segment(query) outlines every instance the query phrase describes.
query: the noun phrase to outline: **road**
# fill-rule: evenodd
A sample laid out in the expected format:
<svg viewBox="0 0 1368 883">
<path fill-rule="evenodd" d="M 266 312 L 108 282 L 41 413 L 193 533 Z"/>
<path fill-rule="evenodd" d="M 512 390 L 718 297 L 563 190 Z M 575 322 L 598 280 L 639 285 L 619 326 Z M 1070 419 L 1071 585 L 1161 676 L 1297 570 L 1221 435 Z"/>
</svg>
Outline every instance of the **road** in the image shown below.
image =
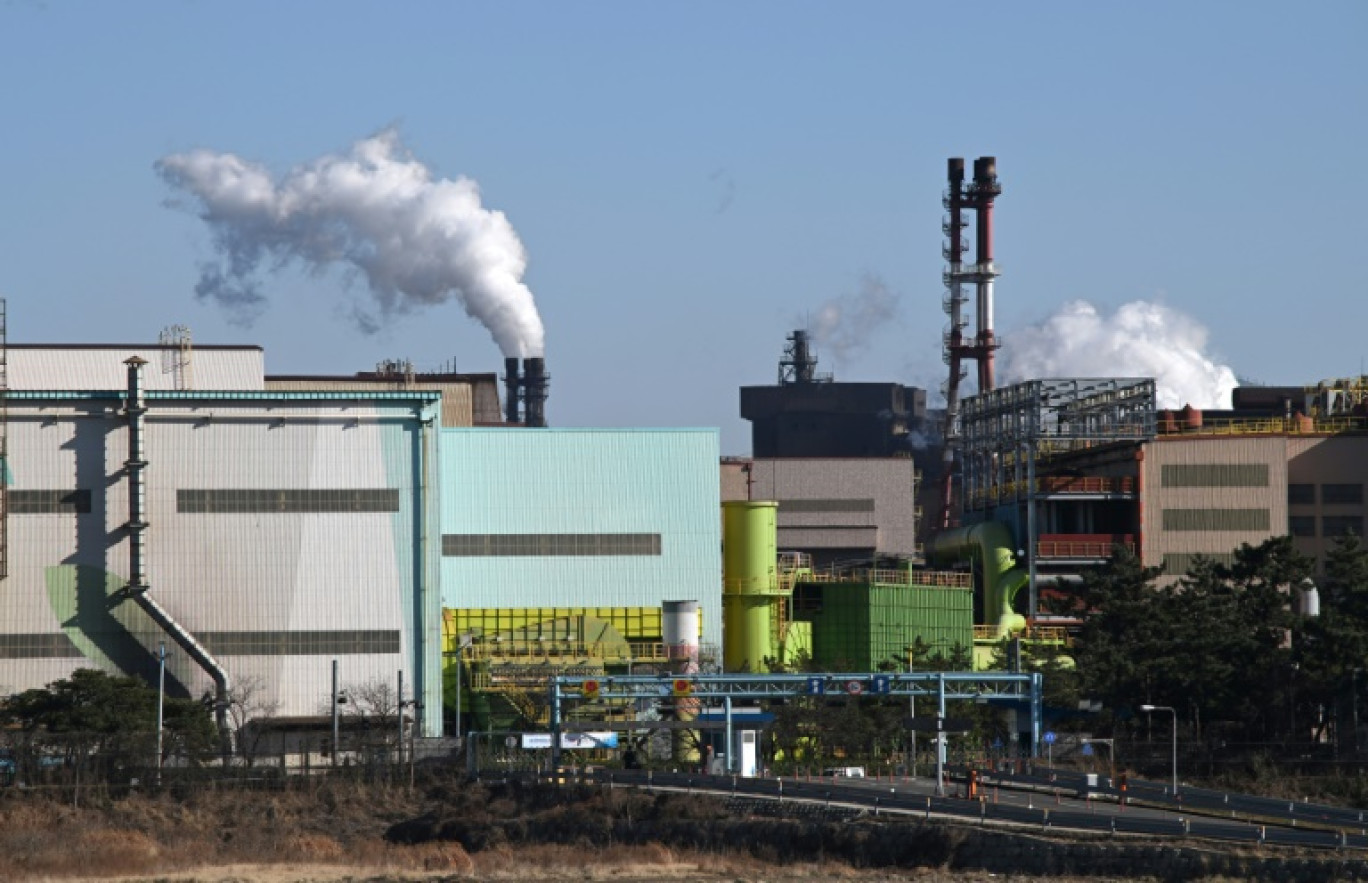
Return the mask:
<svg viewBox="0 0 1368 883">
<path fill-rule="evenodd" d="M 1014 824 L 1038 828 L 1137 834 L 1160 838 L 1200 838 L 1243 843 L 1368 850 L 1368 832 L 1362 811 L 1220 791 L 1182 787 L 1176 798 L 1165 783 L 1130 780 L 1125 799 L 1104 777 L 1097 777 L 1097 786 L 1089 788 L 1086 774 L 1045 770 L 1030 774 L 989 774 L 983 777 L 977 799 L 965 799 L 964 771 L 956 770 L 944 796 L 936 796 L 934 778 L 885 780 L 848 778 L 754 778 L 646 771 L 598 770 L 583 774 L 587 779 L 607 784 L 819 803 L 861 809 L 875 815 L 887 812 L 952 818 L 985 824 Z"/>
</svg>

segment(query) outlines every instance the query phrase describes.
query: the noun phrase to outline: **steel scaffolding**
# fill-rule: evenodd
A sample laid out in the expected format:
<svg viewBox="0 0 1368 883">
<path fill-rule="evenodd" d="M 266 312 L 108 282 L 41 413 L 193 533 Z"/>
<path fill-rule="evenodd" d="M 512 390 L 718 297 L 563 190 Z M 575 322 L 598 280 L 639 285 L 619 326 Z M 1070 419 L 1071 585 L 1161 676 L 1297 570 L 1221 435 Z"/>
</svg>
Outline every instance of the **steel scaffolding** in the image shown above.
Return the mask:
<svg viewBox="0 0 1368 883">
<path fill-rule="evenodd" d="M 1036 575 L 1038 464 L 1065 453 L 1117 443 L 1137 443 L 1152 439 L 1156 433 L 1156 387 L 1152 378 L 1071 378 L 1028 381 L 966 398 L 963 409 L 963 465 L 964 509 L 983 513 L 998 505 L 1025 506 L 1026 522 L 1025 547 L 1029 565 L 1029 618 L 1038 615 Z"/>
</svg>

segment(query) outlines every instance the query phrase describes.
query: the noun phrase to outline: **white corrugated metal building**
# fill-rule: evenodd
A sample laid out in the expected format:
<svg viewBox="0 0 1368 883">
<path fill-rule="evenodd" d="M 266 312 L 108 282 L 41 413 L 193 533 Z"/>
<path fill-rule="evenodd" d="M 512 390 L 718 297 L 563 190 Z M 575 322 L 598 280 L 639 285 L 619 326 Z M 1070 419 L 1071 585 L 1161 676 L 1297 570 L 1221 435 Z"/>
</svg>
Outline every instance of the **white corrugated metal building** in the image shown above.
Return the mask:
<svg viewBox="0 0 1368 883">
<path fill-rule="evenodd" d="M 338 660 L 342 684 L 395 683 L 400 670 L 418 702 L 421 735 L 441 734 L 440 578 L 437 508 L 440 395 L 434 392 L 359 391 L 303 392 L 263 390 L 262 351 L 255 347 L 196 347 L 192 379 L 159 347 L 13 347 L 9 347 L 7 572 L 0 642 L 0 693 L 41 686 L 84 666 L 154 677 L 158 644 L 167 644 L 169 688 L 197 697 L 215 688 L 209 673 L 127 593 L 135 533 L 143 540 L 147 595 L 212 657 L 235 685 L 254 684 L 259 701 L 284 715 L 328 715 L 332 660 Z M 131 466 L 126 358 L 141 356 L 144 398 L 142 467 Z M 144 529 L 131 517 L 131 475 L 140 470 L 144 478 Z"/>
<path fill-rule="evenodd" d="M 334 659 L 342 685 L 394 684 L 399 671 L 419 704 L 420 735 L 438 736 L 442 728 L 442 607 L 647 607 L 668 600 L 697 600 L 703 607 L 704 641 L 721 641 L 717 430 L 441 429 L 441 391 L 362 387 L 273 390 L 266 382 L 261 348 L 196 346 L 192 357 L 176 346 L 9 346 L 7 533 L 0 653 L 0 694 L 46 685 L 84 666 L 154 678 L 159 643 L 167 646 L 169 689 L 196 697 L 215 691 L 214 670 L 176 639 L 181 628 L 237 689 L 247 684 L 280 717 L 328 716 Z M 142 361 L 141 465 L 130 465 L 135 409 L 128 409 L 128 359 Z M 125 590 L 136 578 L 132 548 L 141 543 L 146 592 Z M 130 507 L 140 484 L 144 502 L 140 521 Z M 148 611 L 147 598 L 167 615 L 164 621 Z"/>
</svg>

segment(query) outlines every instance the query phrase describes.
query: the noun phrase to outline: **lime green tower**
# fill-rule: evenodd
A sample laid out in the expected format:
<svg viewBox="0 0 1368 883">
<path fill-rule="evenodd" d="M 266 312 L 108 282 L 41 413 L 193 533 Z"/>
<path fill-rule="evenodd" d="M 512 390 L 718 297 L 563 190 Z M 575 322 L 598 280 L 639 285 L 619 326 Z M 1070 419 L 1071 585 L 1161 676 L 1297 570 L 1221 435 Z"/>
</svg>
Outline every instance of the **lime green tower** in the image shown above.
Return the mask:
<svg viewBox="0 0 1368 883">
<path fill-rule="evenodd" d="M 766 670 L 765 659 L 777 657 L 776 648 L 772 646 L 771 609 L 776 597 L 782 594 L 777 565 L 777 501 L 737 501 L 723 503 L 723 666 L 727 672 L 762 672 Z"/>
</svg>

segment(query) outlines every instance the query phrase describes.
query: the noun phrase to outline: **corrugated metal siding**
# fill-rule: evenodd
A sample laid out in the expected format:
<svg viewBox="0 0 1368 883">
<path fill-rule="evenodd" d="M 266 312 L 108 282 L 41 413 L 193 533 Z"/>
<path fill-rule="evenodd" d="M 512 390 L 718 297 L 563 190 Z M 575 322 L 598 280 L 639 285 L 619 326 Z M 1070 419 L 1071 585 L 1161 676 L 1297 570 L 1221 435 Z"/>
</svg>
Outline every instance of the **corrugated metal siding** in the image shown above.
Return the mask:
<svg viewBox="0 0 1368 883">
<path fill-rule="evenodd" d="M 812 616 L 814 660 L 824 666 L 859 671 L 876 671 L 889 664 L 901 668 L 907 664 L 908 649 L 920 638 L 936 652 L 948 656 L 957 643 L 969 651 L 973 645 L 973 594 L 969 589 L 875 584 L 821 584 L 822 610 Z"/>
<path fill-rule="evenodd" d="M 1147 445 L 1144 463 L 1144 564 L 1158 567 L 1167 556 L 1228 555 L 1242 543 L 1256 544 L 1287 530 L 1287 441 L 1282 437 L 1163 437 Z M 1228 465 L 1230 475 L 1267 471 L 1267 486 L 1243 487 L 1221 486 L 1166 486 L 1163 480 L 1166 470 L 1169 476 L 1215 475 Z"/>
<path fill-rule="evenodd" d="M 441 522 L 443 534 L 660 533 L 660 556 L 459 557 L 442 559 L 445 606 L 465 608 L 518 607 L 653 607 L 665 600 L 697 600 L 704 607 L 704 641 L 720 644 L 720 542 L 717 434 L 711 430 L 609 430 L 476 428 L 445 430 L 442 436 L 443 501 Z"/>
<path fill-rule="evenodd" d="M 847 548 L 853 551 L 875 549 L 881 554 L 911 556 L 916 552 L 916 468 L 909 458 L 861 458 L 857 459 L 759 459 L 752 462 L 752 500 L 780 500 L 778 515 L 781 548 L 798 550 Z M 835 504 L 844 501 L 849 504 L 843 511 Z M 802 501 L 819 501 L 819 509 Z"/>
<path fill-rule="evenodd" d="M 366 652 L 375 635 L 340 660 L 343 683 L 392 682 L 402 667 L 413 685 L 416 671 L 426 670 L 423 702 L 440 709 L 440 608 L 430 603 L 426 623 L 414 609 L 425 572 L 413 522 L 420 503 L 413 459 L 418 423 L 412 404 L 316 407 L 310 420 L 280 420 L 280 414 L 251 402 L 236 409 L 225 399 L 215 403 L 212 419 L 193 407 L 152 407 L 148 415 L 146 441 L 148 578 L 153 596 L 192 633 L 335 632 L 339 638 L 310 639 L 335 649 L 346 636 L 398 630 L 403 656 Z M 147 675 L 157 643 L 165 638 L 136 606 L 126 602 L 107 612 L 106 595 L 123 584 L 128 574 L 128 496 L 123 464 L 127 456 L 127 422 L 100 402 L 86 414 L 87 402 L 11 401 L 9 435 L 14 488 L 83 488 L 91 490 L 91 512 L 17 515 L 10 518 L 11 574 L 2 584 L 7 597 L 4 633 L 67 633 L 86 657 L 0 661 L 0 682 L 13 689 L 42 685 L 91 662 Z M 185 488 L 397 488 L 402 502 L 398 513 L 278 513 L 192 514 L 177 512 L 177 490 Z M 234 656 L 222 660 L 234 682 L 261 681 L 263 701 L 278 701 L 281 715 L 316 715 L 326 704 L 331 678 L 330 655 Z M 211 687 L 207 677 L 171 644 L 170 675 L 195 697 Z"/>
<path fill-rule="evenodd" d="M 136 355 L 149 362 L 143 372 L 144 388 L 150 390 L 177 389 L 177 375 L 164 360 L 164 355 L 175 351 L 156 346 L 138 347 L 29 347 L 11 345 L 7 350 L 9 388 L 13 390 L 102 390 L 127 388 L 127 369 L 123 361 Z M 259 390 L 264 388 L 264 352 L 258 347 L 202 348 L 192 350 L 190 373 L 194 390 Z"/>
<path fill-rule="evenodd" d="M 266 378 L 265 389 L 272 390 L 305 391 L 320 390 L 353 390 L 386 389 L 399 391 L 420 390 L 440 391 L 442 395 L 442 427 L 466 427 L 474 425 L 474 415 L 472 384 L 463 382 L 434 383 L 417 379 L 412 384 L 400 380 L 372 381 L 344 378 Z"/>
</svg>

